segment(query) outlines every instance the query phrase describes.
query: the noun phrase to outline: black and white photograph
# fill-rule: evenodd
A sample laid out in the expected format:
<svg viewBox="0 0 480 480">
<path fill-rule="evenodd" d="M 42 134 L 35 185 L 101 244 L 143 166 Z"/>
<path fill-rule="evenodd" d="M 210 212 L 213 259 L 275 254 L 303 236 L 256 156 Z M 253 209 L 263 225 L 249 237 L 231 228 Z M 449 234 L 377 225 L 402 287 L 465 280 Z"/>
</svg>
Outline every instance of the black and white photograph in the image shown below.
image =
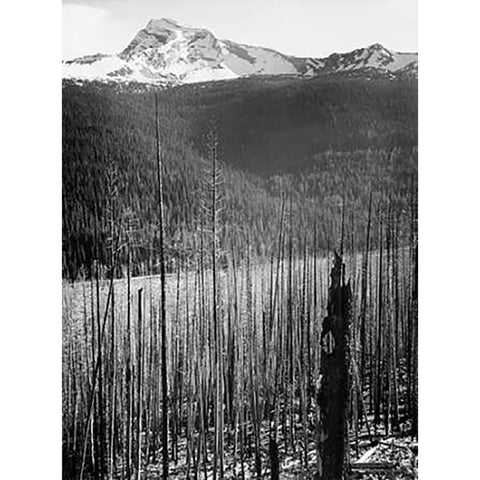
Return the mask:
<svg viewBox="0 0 480 480">
<path fill-rule="evenodd" d="M 418 131 L 416 2 L 301 1 L 272 5 L 268 2 L 107 1 L 63 3 L 62 124 L 62 458 L 64 479 L 351 479 L 418 479 L 417 324 L 417 159 Z"/>
<path fill-rule="evenodd" d="M 71 480 L 447 480 L 477 478 L 480 422 L 478 372 L 479 223 L 478 112 L 480 105 L 477 16 L 463 2 L 414 0 L 69 0 L 53 2 L 20 1 L 3 6 L 1 74 L 2 154 L 0 181 L 2 288 L 0 431 L 3 479 L 40 478 Z"/>
</svg>

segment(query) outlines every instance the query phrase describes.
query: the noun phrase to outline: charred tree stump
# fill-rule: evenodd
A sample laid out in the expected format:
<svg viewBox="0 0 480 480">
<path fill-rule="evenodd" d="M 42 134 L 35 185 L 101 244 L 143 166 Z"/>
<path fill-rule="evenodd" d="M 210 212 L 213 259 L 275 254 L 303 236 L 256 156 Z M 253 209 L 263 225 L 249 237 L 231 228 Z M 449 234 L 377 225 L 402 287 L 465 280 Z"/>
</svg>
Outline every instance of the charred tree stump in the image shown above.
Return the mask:
<svg viewBox="0 0 480 480">
<path fill-rule="evenodd" d="M 280 469 L 279 456 L 278 447 L 274 432 L 271 432 L 269 438 L 269 452 L 271 469 L 270 476 L 271 480 L 279 480 L 279 467 Z"/>
<path fill-rule="evenodd" d="M 316 397 L 318 409 L 317 438 L 317 458 L 318 464 L 317 479 L 322 480 L 342 480 L 346 477 L 347 463 L 345 459 L 348 446 L 348 425 L 349 373 L 349 334 L 351 295 L 350 283 L 344 283 L 344 266 L 341 255 L 335 254 L 333 267 L 330 274 L 331 280 L 328 303 L 328 314 L 323 323 L 321 335 L 321 356 L 320 377 Z"/>
</svg>

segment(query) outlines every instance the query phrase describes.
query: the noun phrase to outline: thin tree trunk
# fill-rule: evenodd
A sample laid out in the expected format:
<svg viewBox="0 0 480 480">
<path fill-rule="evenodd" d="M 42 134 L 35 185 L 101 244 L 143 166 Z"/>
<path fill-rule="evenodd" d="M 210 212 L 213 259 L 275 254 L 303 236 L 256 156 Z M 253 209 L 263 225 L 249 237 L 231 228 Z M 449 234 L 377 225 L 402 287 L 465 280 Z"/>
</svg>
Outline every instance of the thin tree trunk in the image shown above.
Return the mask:
<svg viewBox="0 0 480 480">
<path fill-rule="evenodd" d="M 164 249 L 164 229 L 163 206 L 163 168 L 162 153 L 160 143 L 159 118 L 158 115 L 158 97 L 156 93 L 155 96 L 156 143 L 157 165 L 157 186 L 159 217 L 159 250 L 161 293 L 161 314 L 160 318 L 161 326 L 161 375 L 162 397 L 162 478 L 165 480 L 168 478 L 169 459 L 168 448 L 168 402 L 166 352 L 166 290 L 165 281 L 166 277 Z"/>
</svg>

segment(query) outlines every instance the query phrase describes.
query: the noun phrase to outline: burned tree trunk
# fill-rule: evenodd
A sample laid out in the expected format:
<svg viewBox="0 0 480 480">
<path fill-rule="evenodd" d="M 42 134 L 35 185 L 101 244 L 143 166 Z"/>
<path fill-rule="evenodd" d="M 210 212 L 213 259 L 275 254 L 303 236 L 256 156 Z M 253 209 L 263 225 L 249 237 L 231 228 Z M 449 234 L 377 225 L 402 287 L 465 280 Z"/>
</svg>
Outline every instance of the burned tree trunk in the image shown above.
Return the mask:
<svg viewBox="0 0 480 480">
<path fill-rule="evenodd" d="M 348 416 L 349 382 L 349 333 L 351 294 L 350 284 L 344 284 L 344 265 L 342 261 L 342 257 L 335 253 L 334 263 L 331 273 L 331 284 L 329 289 L 328 314 L 323 323 L 321 337 L 321 356 L 320 379 L 316 399 L 318 408 L 317 441 L 318 480 L 341 480 L 345 478 L 347 466 L 345 460 L 346 448 L 348 448 L 348 430 L 347 426 Z"/>
<path fill-rule="evenodd" d="M 167 370 L 167 355 L 166 351 L 167 347 L 166 330 L 166 294 L 165 239 L 164 204 L 163 203 L 163 175 L 164 171 L 163 158 L 160 142 L 160 134 L 158 108 L 158 96 L 155 94 L 155 116 L 156 138 L 157 172 L 157 186 L 159 221 L 159 254 L 161 289 L 161 359 L 161 379 L 162 401 L 162 430 L 161 434 L 162 452 L 162 480 L 168 479 L 169 460 L 168 443 L 168 393 Z"/>
</svg>

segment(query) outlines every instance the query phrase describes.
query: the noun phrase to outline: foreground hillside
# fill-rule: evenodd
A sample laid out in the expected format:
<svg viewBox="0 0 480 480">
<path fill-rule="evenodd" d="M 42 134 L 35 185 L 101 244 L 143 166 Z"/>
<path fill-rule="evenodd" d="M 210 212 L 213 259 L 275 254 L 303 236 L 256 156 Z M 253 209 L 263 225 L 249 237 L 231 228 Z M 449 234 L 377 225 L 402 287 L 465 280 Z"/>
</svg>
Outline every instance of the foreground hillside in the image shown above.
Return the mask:
<svg viewBox="0 0 480 480">
<path fill-rule="evenodd" d="M 211 272 L 179 265 L 177 272 L 166 276 L 166 326 L 169 405 L 168 454 L 170 459 L 168 479 L 214 478 L 218 457 L 223 459 L 223 474 L 216 477 L 227 479 L 314 479 L 317 468 L 316 435 L 317 422 L 316 393 L 320 369 L 322 319 L 326 316 L 330 273 L 330 258 L 320 258 L 314 253 L 295 262 L 290 259 L 288 233 L 284 242 L 277 243 L 274 262 L 256 262 L 254 258 L 225 268 L 218 276 L 219 321 L 224 362 L 216 362 Z M 132 478 L 132 472 L 142 470 L 142 479 L 159 479 L 162 470 L 160 432 L 163 425 L 159 379 L 159 293 L 163 284 L 159 276 L 127 278 L 112 281 L 64 282 L 62 294 L 63 334 L 63 431 L 64 479 L 78 478 L 84 464 L 84 479 L 95 478 L 102 469 L 116 479 Z M 346 256 L 347 275 L 352 281 L 354 309 L 359 315 L 353 320 L 351 340 L 352 364 L 360 376 L 352 385 L 349 445 L 351 480 L 416 479 L 418 445 L 413 439 L 416 426 L 416 356 L 415 275 L 410 261 L 414 252 L 407 248 L 382 258 L 377 254 Z M 216 441 L 215 365 L 223 368 L 224 442 L 220 450 Z M 96 352 L 103 352 L 102 375 L 98 374 L 97 389 L 91 388 Z M 106 327 L 103 346 L 96 345 L 102 319 Z M 95 397 L 94 415 L 88 419 L 90 394 Z M 365 282 L 370 276 L 396 288 L 386 289 L 376 282 Z M 375 306 L 383 300 L 390 308 L 383 314 Z M 89 424 L 97 436 L 85 435 Z"/>
<path fill-rule="evenodd" d="M 362 76 L 344 77 L 333 76 L 306 80 L 286 77 L 253 78 L 185 86 L 159 92 L 160 123 L 165 164 L 165 198 L 167 221 L 167 256 L 171 269 L 177 257 L 189 258 L 195 249 L 202 220 L 202 204 L 207 189 L 208 163 L 201 159 L 207 155 L 205 136 L 214 118 L 219 138 L 219 159 L 223 164 L 220 190 L 222 201 L 220 244 L 227 255 L 234 241 L 249 237 L 252 249 L 265 256 L 277 235 L 276 222 L 283 202 L 294 226 L 300 233 L 302 225 L 315 225 L 315 241 L 318 248 L 327 249 L 338 241 L 344 204 L 344 220 L 349 223 L 352 234 L 347 240 L 352 248 L 363 245 L 370 197 L 375 209 L 383 208 L 388 202 L 398 205 L 398 211 L 408 212 L 413 199 L 416 175 L 417 115 L 417 83 Z M 154 91 L 136 86 L 121 88 L 100 84 L 77 85 L 66 83 L 63 90 L 63 210 L 64 274 L 72 278 L 89 271 L 93 257 L 106 264 L 108 230 L 108 204 L 114 205 L 117 228 L 124 232 L 127 225 L 135 225 L 136 248 L 132 254 L 134 273 L 154 272 L 157 224 L 155 184 L 156 174 L 154 131 Z"/>
</svg>

